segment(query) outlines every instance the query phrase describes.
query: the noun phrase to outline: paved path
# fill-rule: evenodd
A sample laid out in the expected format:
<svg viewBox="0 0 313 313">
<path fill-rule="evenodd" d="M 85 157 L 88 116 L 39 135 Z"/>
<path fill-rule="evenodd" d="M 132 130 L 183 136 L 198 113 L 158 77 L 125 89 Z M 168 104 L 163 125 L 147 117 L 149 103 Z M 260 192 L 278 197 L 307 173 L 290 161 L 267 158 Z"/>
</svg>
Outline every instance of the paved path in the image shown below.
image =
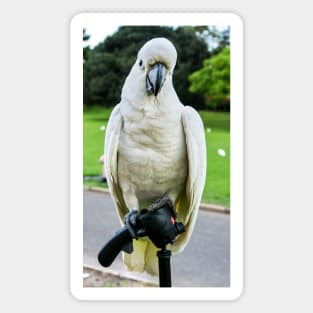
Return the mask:
<svg viewBox="0 0 313 313">
<path fill-rule="evenodd" d="M 200 211 L 197 220 L 195 228 L 189 243 L 183 252 L 172 257 L 172 285 L 179 287 L 228 287 L 230 283 L 230 220 L 229 215 L 219 213 Z M 109 195 L 105 193 L 88 191 L 84 191 L 84 264 L 92 266 L 105 271 L 106 269 L 100 266 L 97 261 L 97 254 L 103 245 L 120 227 L 113 203 Z M 108 270 L 119 273 L 124 276 L 151 281 L 151 276 L 127 272 L 123 265 L 121 253 L 115 260 Z M 157 277 L 154 282 L 158 282 Z"/>
</svg>

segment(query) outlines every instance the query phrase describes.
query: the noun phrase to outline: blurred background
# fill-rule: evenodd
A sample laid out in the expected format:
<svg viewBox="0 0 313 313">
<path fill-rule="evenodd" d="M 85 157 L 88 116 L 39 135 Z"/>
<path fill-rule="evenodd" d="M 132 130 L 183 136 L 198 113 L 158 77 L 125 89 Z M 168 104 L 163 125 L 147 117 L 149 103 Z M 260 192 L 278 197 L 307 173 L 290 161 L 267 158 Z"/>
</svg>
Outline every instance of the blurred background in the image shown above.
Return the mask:
<svg viewBox="0 0 313 313">
<path fill-rule="evenodd" d="M 173 77 L 174 86 L 182 104 L 194 107 L 199 113 L 204 123 L 207 143 L 208 166 L 206 183 L 202 201 L 220 205 L 230 208 L 230 110 L 230 26 L 224 26 L 129 26 L 118 26 L 107 35 L 103 29 L 102 37 L 97 28 L 87 26 L 82 30 L 83 40 L 83 61 L 84 137 L 84 185 L 90 186 L 106 187 L 102 161 L 104 137 L 107 123 L 112 109 L 120 100 L 121 91 L 124 81 L 136 59 L 137 52 L 145 42 L 155 37 L 166 37 L 175 45 L 178 55 L 177 63 Z"/>
</svg>

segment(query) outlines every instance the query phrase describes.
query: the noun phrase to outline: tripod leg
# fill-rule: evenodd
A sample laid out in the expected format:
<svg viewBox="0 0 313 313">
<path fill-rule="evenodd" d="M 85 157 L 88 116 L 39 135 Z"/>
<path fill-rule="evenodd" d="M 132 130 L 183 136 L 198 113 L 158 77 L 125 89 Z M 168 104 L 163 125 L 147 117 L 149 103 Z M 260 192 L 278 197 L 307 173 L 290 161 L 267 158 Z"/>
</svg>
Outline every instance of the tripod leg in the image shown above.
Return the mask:
<svg viewBox="0 0 313 313">
<path fill-rule="evenodd" d="M 167 250 L 160 250 L 156 252 L 158 253 L 157 254 L 159 265 L 159 286 L 162 287 L 171 287 L 171 267 L 170 261 L 171 255 L 171 251 Z"/>
</svg>

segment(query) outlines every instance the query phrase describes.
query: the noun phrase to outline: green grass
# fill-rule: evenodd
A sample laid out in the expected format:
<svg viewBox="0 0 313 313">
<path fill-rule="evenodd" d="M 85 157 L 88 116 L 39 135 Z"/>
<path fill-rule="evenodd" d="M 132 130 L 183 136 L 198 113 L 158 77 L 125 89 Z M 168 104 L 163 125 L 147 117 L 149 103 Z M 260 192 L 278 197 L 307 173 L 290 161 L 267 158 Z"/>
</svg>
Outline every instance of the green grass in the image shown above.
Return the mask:
<svg viewBox="0 0 313 313">
<path fill-rule="evenodd" d="M 207 173 L 205 186 L 202 201 L 208 203 L 212 203 L 221 204 L 229 208 L 230 206 L 230 136 L 229 130 L 230 128 L 230 113 L 210 112 L 202 112 L 200 114 L 205 126 L 205 131 L 207 150 Z M 223 149 L 226 154 L 224 158 L 217 153 L 218 149 Z M 207 128 L 211 128 L 211 132 L 207 132 Z"/>
<path fill-rule="evenodd" d="M 202 202 L 220 204 L 230 208 L 230 113 L 225 113 L 201 111 L 200 114 L 204 124 L 207 147 L 207 163 L 208 167 L 205 187 Z M 102 171 L 102 164 L 98 161 L 103 152 L 105 132 L 99 129 L 102 125 L 106 126 L 112 109 L 108 109 L 99 107 L 95 107 L 84 111 L 84 147 L 83 156 L 84 168 L 83 170 L 84 176 L 101 175 Z M 90 186 L 103 186 L 103 184 L 97 182 L 89 181 L 86 184 Z M 225 157 L 220 156 L 217 151 L 222 148 L 226 153 Z M 210 128 L 210 133 L 206 130 Z"/>
<path fill-rule="evenodd" d="M 84 176 L 101 175 L 102 171 L 102 165 L 99 161 L 99 157 L 104 153 L 104 140 L 105 132 L 100 130 L 100 126 L 106 126 L 112 109 L 108 109 L 96 107 L 91 110 L 84 110 L 83 121 L 83 165 L 84 167 L 83 172 Z"/>
</svg>

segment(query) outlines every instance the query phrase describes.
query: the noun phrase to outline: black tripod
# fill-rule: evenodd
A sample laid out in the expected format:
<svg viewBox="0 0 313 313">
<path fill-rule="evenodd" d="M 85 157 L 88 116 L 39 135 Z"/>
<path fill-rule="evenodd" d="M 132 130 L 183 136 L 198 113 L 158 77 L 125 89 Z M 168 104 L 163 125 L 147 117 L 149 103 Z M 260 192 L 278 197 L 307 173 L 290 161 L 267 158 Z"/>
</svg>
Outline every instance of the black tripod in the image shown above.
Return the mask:
<svg viewBox="0 0 313 313">
<path fill-rule="evenodd" d="M 122 250 L 127 253 L 132 253 L 133 249 L 132 240 L 141 237 L 148 236 L 155 246 L 161 249 L 157 251 L 157 253 L 159 268 L 159 287 L 171 287 L 171 251 L 166 249 L 166 245 L 174 242 L 177 235 L 183 233 L 185 229 L 183 224 L 175 221 L 175 214 L 170 199 L 164 198 L 152 205 L 149 209 L 142 210 L 141 212 L 133 211 L 126 215 L 125 220 L 125 226 L 120 229 L 104 246 L 100 251 L 98 255 L 98 260 L 101 265 L 105 267 L 110 266 L 120 251 Z"/>
</svg>

